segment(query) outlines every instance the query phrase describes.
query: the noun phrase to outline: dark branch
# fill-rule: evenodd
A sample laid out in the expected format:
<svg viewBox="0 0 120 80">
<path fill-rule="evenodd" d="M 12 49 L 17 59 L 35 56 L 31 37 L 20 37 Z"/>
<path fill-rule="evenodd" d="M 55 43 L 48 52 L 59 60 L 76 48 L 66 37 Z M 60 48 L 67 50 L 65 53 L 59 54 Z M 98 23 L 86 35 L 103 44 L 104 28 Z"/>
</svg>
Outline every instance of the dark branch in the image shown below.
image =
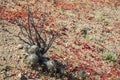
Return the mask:
<svg viewBox="0 0 120 80">
<path fill-rule="evenodd" d="M 32 44 L 35 44 L 32 37 L 31 28 L 30 17 L 31 17 L 30 14 L 31 16 L 30 12 L 31 13 L 29 9 L 29 4 L 28 6 L 28 30 L 29 34 L 28 34 L 30 39 L 32 42 Z"/>
<path fill-rule="evenodd" d="M 30 43 L 20 37 L 20 31 L 18 34 L 19 39 L 28 44 L 31 45 Z"/>
<path fill-rule="evenodd" d="M 53 35 L 47 46 L 44 51 L 45 54 L 49 49 L 53 43 L 57 36 L 55 35 Z"/>
<path fill-rule="evenodd" d="M 27 22 L 28 20 L 28 25 L 26 26 L 24 26 L 23 22 L 21 22 L 17 20 L 16 22 L 19 24 L 20 24 L 20 33 L 18 35 L 19 39 L 26 43 L 30 45 L 36 45 L 40 48 L 40 52 L 43 54 L 47 52 L 53 43 L 57 36 L 54 34 L 53 33 L 52 37 L 48 43 L 49 44 L 46 43 L 47 41 L 46 42 L 47 38 L 46 33 L 42 30 L 44 30 L 45 16 L 45 14 L 42 14 L 44 15 L 40 17 L 42 18 L 41 20 L 39 17 L 37 25 L 39 22 L 40 21 L 41 21 L 40 26 L 40 31 L 38 27 L 37 29 L 37 26 L 34 21 L 34 17 L 31 11 L 30 12 L 29 4 L 28 6 L 28 10 L 27 8 L 28 12 L 28 18 Z M 41 36 L 42 32 L 45 36 L 44 37 L 46 38 L 42 38 Z M 29 40 L 27 41 L 25 40 L 24 38 L 26 38 Z M 23 38 L 21 37 L 25 37 Z"/>
</svg>

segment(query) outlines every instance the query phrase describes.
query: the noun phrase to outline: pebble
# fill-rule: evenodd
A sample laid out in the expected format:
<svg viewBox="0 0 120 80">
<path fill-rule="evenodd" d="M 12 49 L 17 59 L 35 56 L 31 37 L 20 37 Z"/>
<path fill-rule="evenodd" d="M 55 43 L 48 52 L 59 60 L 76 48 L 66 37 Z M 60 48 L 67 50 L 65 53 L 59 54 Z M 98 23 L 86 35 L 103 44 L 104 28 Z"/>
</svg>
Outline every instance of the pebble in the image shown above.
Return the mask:
<svg viewBox="0 0 120 80">
<path fill-rule="evenodd" d="M 35 64 L 38 63 L 39 57 L 34 53 L 35 54 L 31 54 L 27 55 L 26 59 L 24 60 L 26 64 L 30 65 L 30 66 Z"/>
<path fill-rule="evenodd" d="M 28 50 L 29 55 L 30 54 L 35 53 L 39 51 L 39 47 L 35 45 L 31 46 Z"/>
<path fill-rule="evenodd" d="M 30 45 L 25 43 L 24 45 L 23 43 L 23 48 L 26 52 L 30 47 Z"/>
<path fill-rule="evenodd" d="M 23 49 L 23 45 L 21 44 L 20 44 L 16 47 L 19 49 Z"/>
<path fill-rule="evenodd" d="M 52 60 L 47 60 L 49 61 L 45 62 L 46 66 L 47 66 L 48 70 L 53 69 L 57 66 L 56 65 L 54 61 Z"/>
</svg>

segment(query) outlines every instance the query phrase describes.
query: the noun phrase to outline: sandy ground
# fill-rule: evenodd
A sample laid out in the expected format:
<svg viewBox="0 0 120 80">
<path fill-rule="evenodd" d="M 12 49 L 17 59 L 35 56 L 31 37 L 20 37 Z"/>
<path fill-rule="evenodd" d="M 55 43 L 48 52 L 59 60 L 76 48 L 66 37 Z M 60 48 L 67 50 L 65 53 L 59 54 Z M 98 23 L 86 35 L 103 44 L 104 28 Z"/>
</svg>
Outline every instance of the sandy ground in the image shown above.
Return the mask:
<svg viewBox="0 0 120 80">
<path fill-rule="evenodd" d="M 20 61 L 20 57 L 24 51 L 19 49 L 18 50 L 18 45 L 22 43 L 17 36 L 17 35 L 19 31 L 19 27 L 16 26 L 8 23 L 5 21 L 0 21 L 0 23 L 4 23 L 2 22 L 6 23 L 3 25 L 6 27 L 2 28 L 1 24 L 0 27 L 0 72 L 1 70 L 0 76 L 0 80 L 2 80 L 5 75 L 5 73 L 9 74 L 9 77 L 12 73 L 13 75 L 16 71 L 16 70 L 14 71 L 13 69 L 17 69 L 16 67 L 20 66 L 19 61 L 20 63 L 19 59 Z M 8 68 L 9 66 L 10 70 L 9 68 L 6 72 L 4 70 Z M 8 80 L 12 80 L 11 78 Z M 15 78 L 13 79 L 15 80 Z"/>
<path fill-rule="evenodd" d="M 72 41 L 77 38 L 82 42 L 85 42 L 89 44 L 89 45 L 93 45 L 95 41 L 96 42 L 97 42 L 104 45 L 110 52 L 113 52 L 119 54 L 120 52 L 120 29 L 119 25 L 120 17 L 120 7 L 119 7 L 116 9 L 113 8 L 113 9 L 108 6 L 109 7 L 101 7 L 98 6 L 93 8 L 95 9 L 94 12 L 91 8 L 90 11 L 88 8 L 89 13 L 81 11 L 77 12 L 71 12 L 66 10 L 62 15 L 63 16 L 67 16 L 68 18 L 69 19 L 61 20 L 57 20 L 57 24 L 58 23 L 64 26 L 69 29 L 70 27 L 68 26 L 75 26 L 75 31 L 74 31 L 71 29 L 66 32 L 68 35 L 67 37 L 63 36 L 64 41 L 60 39 L 56 39 L 61 42 L 65 45 L 72 45 L 75 49 L 80 48 L 81 48 L 81 46 L 73 44 L 73 42 Z M 26 71 L 30 71 L 30 70 L 25 68 L 21 58 L 25 52 L 24 50 L 20 49 L 18 49 L 19 45 L 20 44 L 22 43 L 17 36 L 17 35 L 19 31 L 19 27 L 9 23 L 5 21 L 0 20 L 0 80 L 4 80 L 5 77 L 5 80 L 18 80 L 18 74 Z M 74 55 L 70 50 L 69 48 L 67 49 L 60 45 L 58 46 L 54 46 L 56 50 L 55 50 L 56 52 L 52 51 L 54 50 L 52 47 L 50 56 L 53 53 L 55 53 L 60 55 L 66 56 L 62 54 L 60 54 L 67 50 L 68 52 L 67 56 L 66 57 L 66 60 L 63 60 L 63 58 L 61 58 L 61 61 L 68 61 L 69 57 L 69 55 Z M 78 33 L 85 28 L 91 28 L 91 33 L 89 30 L 86 38 L 82 37 L 84 36 L 78 35 L 74 36 L 76 31 L 76 33 Z M 83 53 L 79 55 L 83 55 L 78 62 L 79 64 L 79 61 L 84 63 L 84 60 L 91 60 L 88 62 L 92 61 L 93 58 L 89 57 L 84 59 L 84 55 L 86 55 L 86 53 L 90 53 L 92 52 L 87 52 L 87 50 Z M 89 18 L 94 18 L 91 20 L 85 19 L 84 16 L 88 17 Z M 80 17 L 80 21 L 79 19 L 76 18 L 78 17 L 74 15 L 79 15 L 84 17 Z M 97 70 L 101 69 L 101 67 L 97 67 Z M 41 78 L 36 80 L 46 80 Z M 5 27 L 3 29 L 2 24 L 3 23 Z M 92 53 L 96 56 L 99 56 L 95 53 Z M 49 78 L 49 80 L 54 80 L 53 78 Z M 95 64 L 97 64 L 97 61 L 94 60 Z M 74 24 L 73 24 L 72 20 L 75 20 Z M 105 65 L 104 66 L 103 69 L 107 67 Z M 10 76 L 8 77 L 6 79 L 6 76 Z M 72 58 L 76 60 L 78 59 Z M 108 38 L 109 40 L 109 41 L 107 40 Z M 51 51 L 47 52 L 50 53 L 50 52 Z M 89 64 L 92 66 L 90 63 Z M 102 20 L 103 18 L 103 22 Z M 116 22 L 116 26 L 115 24 Z M 67 58 L 68 56 L 68 60 Z M 34 72 L 33 70 L 32 72 Z M 98 47 L 99 49 L 99 46 Z M 20 70 L 21 69 L 23 70 Z"/>
</svg>

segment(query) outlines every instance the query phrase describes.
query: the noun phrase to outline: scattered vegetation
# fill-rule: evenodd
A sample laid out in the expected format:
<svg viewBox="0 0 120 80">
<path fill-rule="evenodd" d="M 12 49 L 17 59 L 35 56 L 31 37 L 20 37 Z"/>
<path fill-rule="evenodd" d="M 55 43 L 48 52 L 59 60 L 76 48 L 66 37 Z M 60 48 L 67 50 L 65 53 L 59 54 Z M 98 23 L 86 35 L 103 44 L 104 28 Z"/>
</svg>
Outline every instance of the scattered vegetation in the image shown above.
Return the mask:
<svg viewBox="0 0 120 80">
<path fill-rule="evenodd" d="M 120 41 L 119 36 L 120 38 L 120 28 L 119 30 L 120 23 L 120 19 L 119 15 L 120 11 L 120 2 L 117 0 L 86 0 L 88 1 L 82 0 L 71 0 L 67 1 L 63 0 L 31 0 L 26 2 L 25 0 L 12 0 L 11 2 L 6 0 L 2 0 L 0 3 L 0 17 L 1 20 L 5 20 L 11 23 L 20 27 L 20 32 L 18 35 L 19 39 L 25 43 L 27 44 L 22 45 L 25 49 L 27 53 L 27 55 L 25 55 L 24 61 L 29 65 L 33 67 L 37 72 L 38 70 L 38 74 L 45 74 L 43 75 L 49 74 L 49 76 L 43 78 L 44 80 L 48 79 L 53 76 L 63 80 L 98 80 L 96 79 L 102 80 L 106 80 L 108 79 L 113 80 L 118 80 L 120 77 L 119 59 L 120 48 L 120 44 L 119 46 Z M 29 79 L 31 75 L 36 74 L 37 73 L 31 73 L 33 71 L 26 73 L 25 72 L 21 70 L 23 76 L 26 75 Z M 39 79 L 42 77 L 33 77 L 33 79 Z M 2 27 L 5 28 L 4 24 L 1 24 Z M 37 71 L 36 69 L 35 65 L 36 67 L 37 65 Z M 30 73 L 32 74 L 28 76 L 29 73 L 30 74 Z M 113 64 L 117 64 L 116 66 Z M 56 73 L 54 74 L 51 73 Z M 17 75 L 12 75 L 15 76 Z M 33 75 L 36 76 L 38 75 Z"/>
<path fill-rule="evenodd" d="M 110 61 L 111 63 L 111 61 L 114 62 L 117 60 L 117 55 L 114 53 L 109 52 L 105 51 L 103 53 L 103 58 Z"/>
</svg>

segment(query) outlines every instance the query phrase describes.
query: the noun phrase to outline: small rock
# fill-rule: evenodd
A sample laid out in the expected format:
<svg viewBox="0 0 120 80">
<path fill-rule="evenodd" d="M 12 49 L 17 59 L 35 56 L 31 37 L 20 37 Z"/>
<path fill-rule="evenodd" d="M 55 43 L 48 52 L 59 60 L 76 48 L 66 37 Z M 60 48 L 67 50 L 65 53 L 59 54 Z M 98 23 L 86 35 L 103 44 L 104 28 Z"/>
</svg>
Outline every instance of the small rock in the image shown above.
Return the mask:
<svg viewBox="0 0 120 80">
<path fill-rule="evenodd" d="M 23 45 L 21 44 L 20 44 L 16 47 L 19 49 L 23 49 Z"/>
<path fill-rule="evenodd" d="M 54 61 L 53 60 L 49 60 L 46 62 L 43 63 L 46 64 L 48 70 L 54 70 L 56 67 L 56 65 Z"/>
<path fill-rule="evenodd" d="M 24 62 L 29 65 L 31 66 L 37 64 L 39 60 L 39 57 L 34 53 L 35 54 L 30 54 L 26 56 Z"/>
<path fill-rule="evenodd" d="M 35 45 L 31 46 L 28 50 L 28 52 L 29 54 L 36 53 L 39 51 L 39 47 Z"/>
<path fill-rule="evenodd" d="M 30 45 L 25 43 L 24 45 L 23 43 L 23 48 L 25 51 L 29 51 L 28 50 L 30 47 Z"/>
</svg>

